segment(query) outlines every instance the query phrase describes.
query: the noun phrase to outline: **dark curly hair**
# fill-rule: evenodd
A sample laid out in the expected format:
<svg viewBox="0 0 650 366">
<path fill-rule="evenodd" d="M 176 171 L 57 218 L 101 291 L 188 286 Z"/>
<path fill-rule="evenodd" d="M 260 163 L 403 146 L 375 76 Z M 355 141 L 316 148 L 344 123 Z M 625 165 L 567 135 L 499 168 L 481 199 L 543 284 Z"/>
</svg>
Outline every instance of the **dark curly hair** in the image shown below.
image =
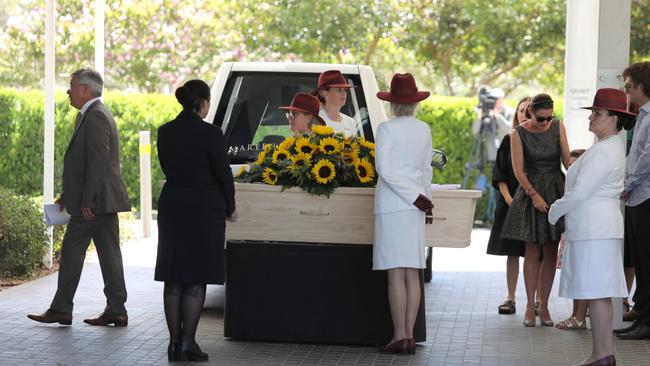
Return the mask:
<svg viewBox="0 0 650 366">
<path fill-rule="evenodd" d="M 641 84 L 643 88 L 643 92 L 645 96 L 650 98 L 650 62 L 646 61 L 633 64 L 628 67 L 624 70 L 622 74 L 623 78 L 629 77 L 635 85 L 634 86 Z"/>
</svg>

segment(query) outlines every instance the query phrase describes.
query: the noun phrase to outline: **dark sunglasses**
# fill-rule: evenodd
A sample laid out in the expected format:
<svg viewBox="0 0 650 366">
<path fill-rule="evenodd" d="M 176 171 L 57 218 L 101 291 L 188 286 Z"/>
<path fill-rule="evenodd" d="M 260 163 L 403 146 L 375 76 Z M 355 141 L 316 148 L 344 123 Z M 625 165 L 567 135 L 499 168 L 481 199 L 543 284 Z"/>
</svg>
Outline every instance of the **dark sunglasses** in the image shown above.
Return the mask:
<svg viewBox="0 0 650 366">
<path fill-rule="evenodd" d="M 551 121 L 556 118 L 554 115 L 546 117 L 542 117 L 535 115 L 534 116 L 537 122 L 544 122 Z"/>
</svg>

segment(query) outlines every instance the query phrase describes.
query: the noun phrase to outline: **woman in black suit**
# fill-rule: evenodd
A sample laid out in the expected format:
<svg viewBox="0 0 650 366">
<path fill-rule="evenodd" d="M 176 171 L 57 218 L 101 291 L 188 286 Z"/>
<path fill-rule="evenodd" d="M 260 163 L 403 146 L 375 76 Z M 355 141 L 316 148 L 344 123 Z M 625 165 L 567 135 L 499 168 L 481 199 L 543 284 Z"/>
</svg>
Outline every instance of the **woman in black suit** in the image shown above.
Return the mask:
<svg viewBox="0 0 650 366">
<path fill-rule="evenodd" d="M 224 257 L 225 224 L 226 218 L 234 218 L 235 207 L 233 178 L 226 154 L 226 144 L 220 128 L 203 121 L 209 109 L 210 87 L 202 80 L 191 80 L 176 90 L 175 96 L 184 109 L 177 117 L 159 128 L 157 146 L 160 164 L 166 178 L 158 203 L 158 222 L 159 238 L 155 277 L 155 281 L 164 281 L 164 310 L 170 334 L 168 353 L 169 361 L 207 361 L 209 356 L 201 351 L 194 338 L 205 298 L 206 284 L 223 284 L 225 275 Z"/>
</svg>

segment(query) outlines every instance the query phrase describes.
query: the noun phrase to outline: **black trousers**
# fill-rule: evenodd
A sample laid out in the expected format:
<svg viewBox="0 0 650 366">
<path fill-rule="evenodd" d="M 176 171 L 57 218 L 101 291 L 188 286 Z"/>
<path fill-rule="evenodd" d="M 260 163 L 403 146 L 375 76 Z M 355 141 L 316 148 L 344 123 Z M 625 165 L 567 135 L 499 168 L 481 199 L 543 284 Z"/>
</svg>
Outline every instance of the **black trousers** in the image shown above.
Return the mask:
<svg viewBox="0 0 650 366">
<path fill-rule="evenodd" d="M 650 199 L 648 199 L 636 206 L 627 206 L 625 211 L 626 216 L 625 225 L 626 235 L 629 235 L 633 263 L 635 268 L 636 282 L 637 288 L 633 298 L 635 304 L 634 308 L 640 313 L 638 320 L 643 324 L 650 325 L 650 219 Z"/>
</svg>

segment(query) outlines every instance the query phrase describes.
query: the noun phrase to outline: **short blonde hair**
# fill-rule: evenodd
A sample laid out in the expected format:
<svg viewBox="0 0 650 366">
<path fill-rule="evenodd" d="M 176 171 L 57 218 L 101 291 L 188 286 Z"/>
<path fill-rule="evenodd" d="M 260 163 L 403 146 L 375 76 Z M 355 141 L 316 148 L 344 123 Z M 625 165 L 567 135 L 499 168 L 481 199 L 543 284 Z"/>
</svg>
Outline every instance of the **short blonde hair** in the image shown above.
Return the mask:
<svg viewBox="0 0 650 366">
<path fill-rule="evenodd" d="M 391 114 L 397 117 L 403 117 L 414 116 L 418 103 L 409 104 L 405 104 L 390 102 L 390 108 Z"/>
</svg>

